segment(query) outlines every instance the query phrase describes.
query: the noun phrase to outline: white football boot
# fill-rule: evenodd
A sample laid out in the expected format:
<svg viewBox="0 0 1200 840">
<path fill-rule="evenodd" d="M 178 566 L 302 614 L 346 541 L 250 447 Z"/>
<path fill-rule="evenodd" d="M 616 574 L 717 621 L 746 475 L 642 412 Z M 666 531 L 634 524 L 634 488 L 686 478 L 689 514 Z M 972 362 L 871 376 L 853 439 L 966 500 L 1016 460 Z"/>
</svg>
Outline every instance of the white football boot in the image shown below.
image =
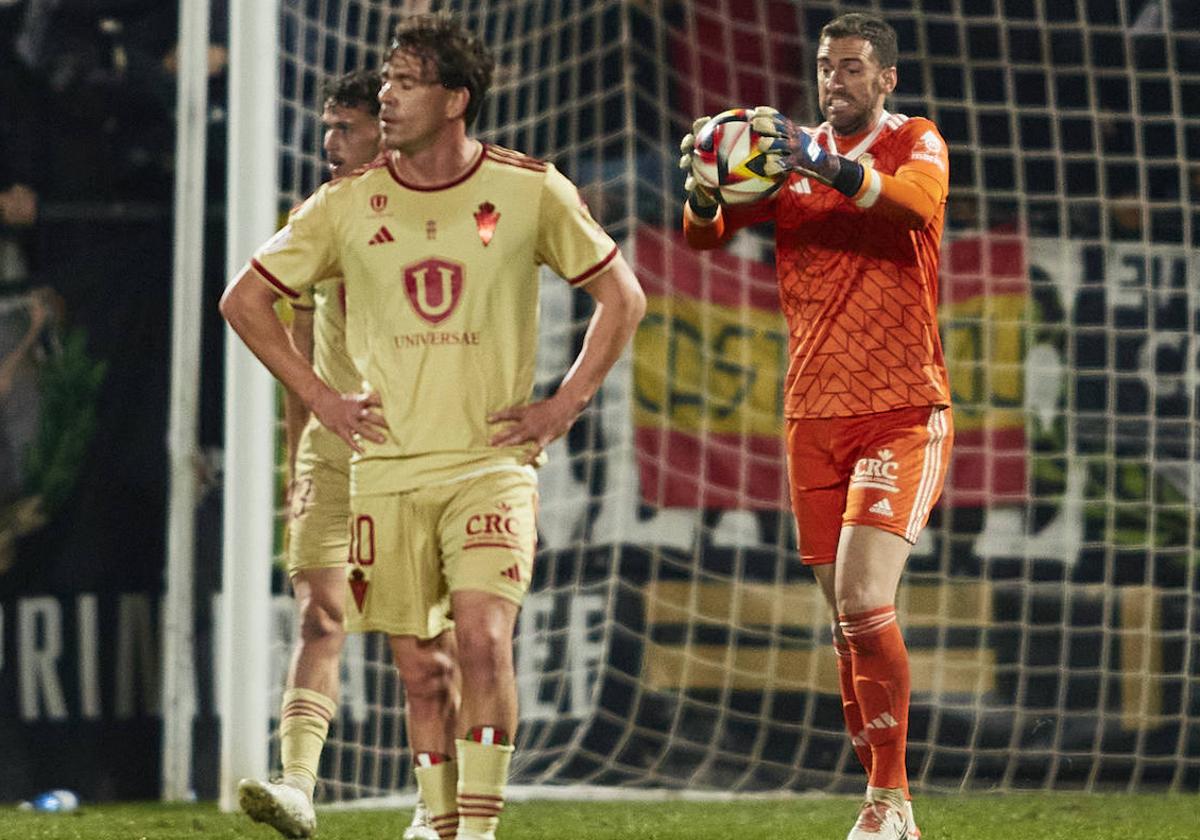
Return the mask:
<svg viewBox="0 0 1200 840">
<path fill-rule="evenodd" d="M 313 805 L 306 793 L 291 785 L 283 783 L 264 782 L 254 779 L 243 779 L 238 784 L 239 803 L 241 810 L 253 820 L 273 827 L 285 837 L 294 838 L 306 838 L 312 836 L 316 829 L 316 819 Z"/>
<path fill-rule="evenodd" d="M 910 827 L 907 807 L 903 804 L 903 800 L 896 801 L 891 797 L 875 797 L 864 801 L 855 824 L 847 836 L 847 840 L 908 840 Z"/>
<path fill-rule="evenodd" d="M 905 800 L 906 815 L 908 821 L 907 840 L 920 840 L 921 833 L 916 823 L 911 800 Z"/>
<path fill-rule="evenodd" d="M 411 823 L 403 832 L 402 840 L 439 840 L 439 835 L 432 825 L 431 816 L 422 799 L 418 798 L 415 806 Z"/>
</svg>

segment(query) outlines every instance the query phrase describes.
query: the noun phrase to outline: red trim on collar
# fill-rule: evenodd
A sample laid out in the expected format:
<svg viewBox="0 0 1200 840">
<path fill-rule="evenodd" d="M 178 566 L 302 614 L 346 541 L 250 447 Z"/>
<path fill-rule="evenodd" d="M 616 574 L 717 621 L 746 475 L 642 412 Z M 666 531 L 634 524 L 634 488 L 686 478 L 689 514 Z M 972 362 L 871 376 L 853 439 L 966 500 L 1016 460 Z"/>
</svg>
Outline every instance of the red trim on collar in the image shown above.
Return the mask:
<svg viewBox="0 0 1200 840">
<path fill-rule="evenodd" d="M 405 181 L 399 173 L 395 165 L 395 156 L 393 152 L 386 155 L 386 164 L 391 177 L 401 186 L 412 191 L 429 192 L 439 191 L 451 188 L 465 181 L 476 173 L 487 156 L 488 144 L 483 143 L 478 157 L 468 170 L 454 180 L 446 183 L 428 186 L 420 186 Z"/>
</svg>

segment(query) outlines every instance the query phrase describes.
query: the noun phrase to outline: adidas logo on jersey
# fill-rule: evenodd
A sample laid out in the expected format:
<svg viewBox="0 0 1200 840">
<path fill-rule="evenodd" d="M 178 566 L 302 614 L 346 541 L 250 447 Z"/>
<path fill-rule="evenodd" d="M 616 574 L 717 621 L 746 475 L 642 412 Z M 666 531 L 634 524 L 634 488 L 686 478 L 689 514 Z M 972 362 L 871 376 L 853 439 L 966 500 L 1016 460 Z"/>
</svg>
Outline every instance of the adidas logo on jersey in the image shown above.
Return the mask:
<svg viewBox="0 0 1200 840">
<path fill-rule="evenodd" d="M 385 226 L 381 226 L 374 236 L 373 236 L 367 245 L 375 245 L 388 243 L 396 241 L 392 235 Z"/>
<path fill-rule="evenodd" d="M 867 510 L 872 513 L 882 516 L 891 517 L 895 515 L 888 499 L 885 497 L 880 499 Z"/>
<path fill-rule="evenodd" d="M 520 582 L 521 578 L 520 570 L 518 564 L 514 564 L 500 572 L 501 575 L 515 582 Z"/>
</svg>

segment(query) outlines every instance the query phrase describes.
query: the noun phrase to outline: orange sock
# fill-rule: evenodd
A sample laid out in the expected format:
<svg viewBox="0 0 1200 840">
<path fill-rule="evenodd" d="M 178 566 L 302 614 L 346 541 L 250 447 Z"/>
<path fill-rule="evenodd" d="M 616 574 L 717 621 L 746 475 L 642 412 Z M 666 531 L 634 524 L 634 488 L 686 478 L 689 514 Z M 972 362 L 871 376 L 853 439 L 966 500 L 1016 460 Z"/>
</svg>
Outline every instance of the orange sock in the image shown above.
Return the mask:
<svg viewBox="0 0 1200 840">
<path fill-rule="evenodd" d="M 865 737 L 862 714 L 855 694 L 850 647 L 837 643 L 835 636 L 834 649 L 836 655 L 843 714 L 846 728 L 855 752 L 869 778 L 872 766 L 872 757 L 871 748 Z"/>
<path fill-rule="evenodd" d="M 855 614 L 839 616 L 840 626 L 850 648 L 854 691 L 865 726 L 864 732 L 872 754 L 868 785 L 879 788 L 902 789 L 906 798 L 909 794 L 905 761 L 906 754 L 910 680 L 908 653 L 896 620 L 894 607 L 886 606 Z"/>
</svg>

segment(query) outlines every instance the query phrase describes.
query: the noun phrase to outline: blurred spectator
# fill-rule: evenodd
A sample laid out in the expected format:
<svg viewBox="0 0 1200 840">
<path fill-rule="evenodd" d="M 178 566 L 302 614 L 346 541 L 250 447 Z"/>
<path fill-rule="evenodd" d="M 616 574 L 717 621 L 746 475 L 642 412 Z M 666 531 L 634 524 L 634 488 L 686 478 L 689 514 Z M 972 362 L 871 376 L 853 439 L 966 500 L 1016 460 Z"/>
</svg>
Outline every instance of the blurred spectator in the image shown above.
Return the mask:
<svg viewBox="0 0 1200 840">
<path fill-rule="evenodd" d="M 0 57 L 2 104 L 14 90 L 44 114 L 46 129 L 38 134 L 56 138 L 38 151 L 45 159 L 37 162 L 37 170 L 46 174 L 38 192 L 44 203 L 59 201 L 168 199 L 171 193 L 173 80 L 162 62 L 174 43 L 177 5 L 153 0 L 0 0 Z M 11 128 L 15 121 L 0 114 L 0 130 Z"/>
<path fill-rule="evenodd" d="M 32 227 L 38 216 L 39 199 L 36 178 L 41 168 L 37 156 L 40 138 L 45 138 L 44 127 L 40 119 L 41 107 L 36 78 L 0 40 L 0 285 L 26 281 L 33 268 L 31 254 Z M 2 7 L 6 0 L 0 0 L 0 27 L 7 22 L 5 12 L 12 14 L 12 9 Z"/>
<path fill-rule="evenodd" d="M 24 294 L 0 296 L 0 508 L 18 498 L 22 490 L 26 452 L 37 434 L 40 404 L 37 363 L 44 349 L 44 335 L 52 319 L 53 294 L 44 287 Z"/>
<path fill-rule="evenodd" d="M 16 36 L 32 7 L 23 0 L 0 0 L 0 567 L 6 565 L 8 534 L 17 528 L 9 521 L 17 518 L 14 505 L 21 496 L 25 452 L 36 436 L 40 405 L 36 361 L 42 337 L 50 316 L 50 290 L 30 290 L 34 267 L 33 230 L 39 214 L 39 197 L 35 181 L 39 161 L 35 159 L 39 137 L 44 137 L 35 93 L 37 80 L 15 50 Z"/>
<path fill-rule="evenodd" d="M 28 450 L 38 431 L 41 403 L 37 364 L 42 355 L 49 327 L 53 320 L 55 295 L 45 287 L 34 288 L 33 228 L 39 213 L 38 194 L 34 188 L 36 142 L 39 132 L 36 109 L 24 94 L 27 73 L 8 56 L 0 55 L 0 571 L 10 562 L 12 540 L 41 523 L 34 506 L 23 504 L 24 466 Z"/>
</svg>

